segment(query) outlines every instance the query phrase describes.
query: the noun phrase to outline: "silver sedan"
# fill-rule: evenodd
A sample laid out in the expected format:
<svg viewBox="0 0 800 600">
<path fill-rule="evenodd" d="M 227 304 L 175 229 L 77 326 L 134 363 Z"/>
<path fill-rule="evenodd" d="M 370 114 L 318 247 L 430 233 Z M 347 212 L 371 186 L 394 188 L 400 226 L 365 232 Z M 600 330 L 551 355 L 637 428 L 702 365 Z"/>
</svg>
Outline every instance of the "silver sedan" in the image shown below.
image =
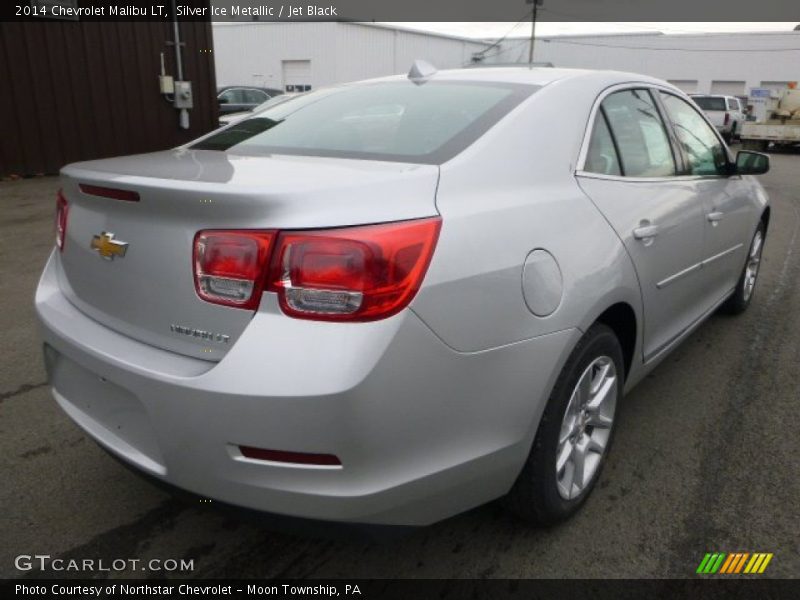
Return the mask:
<svg viewBox="0 0 800 600">
<path fill-rule="evenodd" d="M 506 68 L 441 71 L 418 67 L 401 76 L 319 90 L 278 104 L 175 150 L 68 165 L 62 172 L 63 188 L 57 197 L 56 244 L 35 296 L 54 399 L 73 420 L 110 453 L 149 476 L 207 498 L 282 515 L 369 524 L 425 525 L 502 496 L 510 509 L 532 522 L 547 523 L 567 518 L 588 498 L 608 454 L 623 396 L 714 311 L 743 312 L 752 300 L 771 212 L 765 192 L 752 176 L 768 171 L 768 156 L 745 151 L 735 156 L 690 99 L 668 83 L 639 75 L 544 68 Z"/>
</svg>

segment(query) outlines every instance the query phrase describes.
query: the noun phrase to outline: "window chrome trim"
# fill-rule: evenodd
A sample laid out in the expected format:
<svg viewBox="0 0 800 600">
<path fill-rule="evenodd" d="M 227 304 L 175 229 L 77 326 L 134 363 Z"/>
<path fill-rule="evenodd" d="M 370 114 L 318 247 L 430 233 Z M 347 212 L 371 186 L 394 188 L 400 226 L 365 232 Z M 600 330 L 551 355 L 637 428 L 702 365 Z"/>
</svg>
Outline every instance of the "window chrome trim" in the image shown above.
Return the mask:
<svg viewBox="0 0 800 600">
<path fill-rule="evenodd" d="M 724 177 L 720 175 L 680 175 L 652 177 L 631 177 L 616 175 L 610 175 L 580 170 L 576 170 L 574 174 L 577 177 L 617 181 L 633 183 L 675 182 L 688 181 L 711 180 L 718 180 Z"/>
</svg>

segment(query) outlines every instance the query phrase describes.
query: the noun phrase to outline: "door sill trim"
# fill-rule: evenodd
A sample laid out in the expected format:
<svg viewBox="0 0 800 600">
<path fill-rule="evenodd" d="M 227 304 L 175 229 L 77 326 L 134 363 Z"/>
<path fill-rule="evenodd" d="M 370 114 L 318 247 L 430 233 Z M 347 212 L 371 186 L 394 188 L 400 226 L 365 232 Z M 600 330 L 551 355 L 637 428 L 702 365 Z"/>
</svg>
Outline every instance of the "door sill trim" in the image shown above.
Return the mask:
<svg viewBox="0 0 800 600">
<path fill-rule="evenodd" d="M 649 354 L 644 356 L 643 362 L 643 366 L 646 366 L 660 358 L 678 345 L 719 308 L 735 291 L 735 286 L 727 292 L 705 312 L 694 321 L 665 343 Z"/>
</svg>

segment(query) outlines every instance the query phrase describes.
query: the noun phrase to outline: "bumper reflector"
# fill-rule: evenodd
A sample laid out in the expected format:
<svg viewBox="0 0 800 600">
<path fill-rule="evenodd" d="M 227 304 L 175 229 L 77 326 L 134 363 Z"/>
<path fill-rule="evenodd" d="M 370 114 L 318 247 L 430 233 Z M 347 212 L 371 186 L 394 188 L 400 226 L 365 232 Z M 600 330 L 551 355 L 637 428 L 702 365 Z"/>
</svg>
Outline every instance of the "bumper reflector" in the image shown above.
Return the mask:
<svg viewBox="0 0 800 600">
<path fill-rule="evenodd" d="M 257 460 L 286 463 L 321 466 L 341 466 L 342 464 L 338 457 L 330 454 L 322 454 L 284 451 L 266 449 L 244 446 L 239 446 L 239 450 L 244 457 Z"/>
</svg>

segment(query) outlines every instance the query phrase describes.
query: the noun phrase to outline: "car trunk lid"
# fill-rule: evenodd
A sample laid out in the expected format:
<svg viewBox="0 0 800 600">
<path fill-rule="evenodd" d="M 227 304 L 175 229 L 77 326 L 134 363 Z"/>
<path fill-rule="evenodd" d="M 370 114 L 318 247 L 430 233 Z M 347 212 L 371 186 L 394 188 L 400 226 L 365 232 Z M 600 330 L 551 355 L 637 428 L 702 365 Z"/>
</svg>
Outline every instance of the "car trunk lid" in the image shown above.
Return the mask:
<svg viewBox="0 0 800 600">
<path fill-rule="evenodd" d="M 72 303 L 96 321 L 140 341 L 197 358 L 219 360 L 235 342 L 252 318 L 253 311 L 209 303 L 199 298 L 195 290 L 192 256 L 195 233 L 207 229 L 314 229 L 404 220 L 436 215 L 435 192 L 438 179 L 438 166 L 327 158 L 278 156 L 264 157 L 233 156 L 222 152 L 178 149 L 170 151 L 74 164 L 62 169 L 63 192 L 70 206 L 65 243 L 60 259 L 59 277 L 61 288 Z M 139 199 L 107 197 L 89 186 L 136 193 Z"/>
</svg>

